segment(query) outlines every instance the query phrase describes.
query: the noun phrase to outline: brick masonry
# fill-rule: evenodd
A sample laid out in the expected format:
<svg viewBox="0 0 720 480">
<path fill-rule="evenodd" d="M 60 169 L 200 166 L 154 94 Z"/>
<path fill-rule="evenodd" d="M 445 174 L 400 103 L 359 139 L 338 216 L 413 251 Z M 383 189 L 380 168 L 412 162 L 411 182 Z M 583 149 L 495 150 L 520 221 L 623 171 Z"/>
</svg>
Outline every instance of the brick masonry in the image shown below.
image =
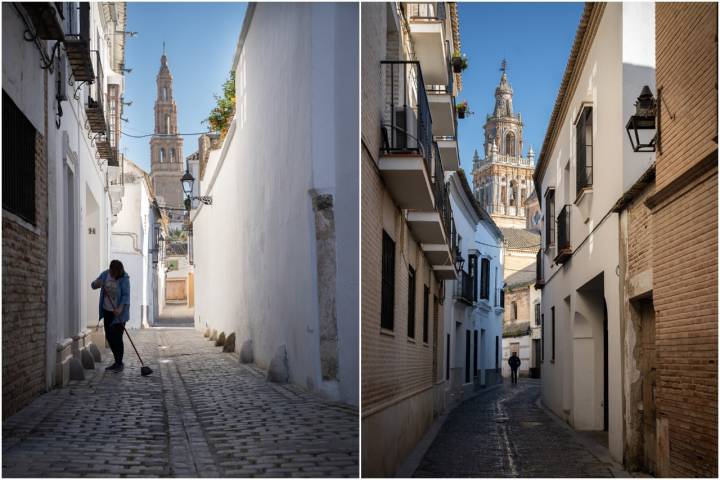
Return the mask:
<svg viewBox="0 0 720 480">
<path fill-rule="evenodd" d="M 717 476 L 717 373 L 717 314 L 717 192 L 717 3 L 694 3 L 690 4 L 656 4 L 656 70 L 658 90 L 662 90 L 661 149 L 657 154 L 657 190 L 652 204 L 653 238 L 654 303 L 656 312 L 657 377 L 656 399 L 658 419 L 667 425 L 667 433 L 658 431 L 659 436 L 668 438 L 667 462 L 661 462 L 659 474 L 666 476 Z M 699 172 L 693 178 L 682 174 L 693 171 Z"/>
<path fill-rule="evenodd" d="M 47 312 L 47 196 L 48 176 L 45 138 L 37 131 L 35 150 L 36 172 L 36 225 L 32 226 L 3 210 L 2 222 L 2 336 L 2 377 L 3 419 L 19 410 L 44 391 L 46 387 L 46 334 Z"/>
</svg>

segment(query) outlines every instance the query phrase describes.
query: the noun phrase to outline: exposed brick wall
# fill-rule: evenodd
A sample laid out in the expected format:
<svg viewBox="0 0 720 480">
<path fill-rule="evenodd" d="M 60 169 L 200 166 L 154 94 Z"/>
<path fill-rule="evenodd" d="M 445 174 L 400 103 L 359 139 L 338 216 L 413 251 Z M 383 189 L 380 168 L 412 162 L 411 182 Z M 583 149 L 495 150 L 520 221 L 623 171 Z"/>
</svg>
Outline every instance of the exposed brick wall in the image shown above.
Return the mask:
<svg viewBox="0 0 720 480">
<path fill-rule="evenodd" d="M 717 164 L 701 175 L 688 181 L 680 175 L 700 164 L 714 151 L 717 162 L 717 61 L 717 3 L 656 4 L 657 63 L 657 86 L 663 90 L 662 145 L 662 152 L 657 154 L 657 200 L 653 207 L 653 239 L 654 302 L 656 313 L 657 380 L 656 396 L 658 419 L 668 423 L 669 455 L 666 470 L 658 473 L 671 476 L 717 476 L 717 340 L 717 257 Z M 667 108 L 677 117 L 669 119 Z"/>
<path fill-rule="evenodd" d="M 514 321 L 521 322 L 534 321 L 534 311 L 531 310 L 530 303 L 530 295 L 529 288 L 534 288 L 532 286 L 519 287 L 513 290 L 507 290 L 505 294 L 504 324 L 508 324 L 512 322 L 512 302 L 517 302 L 517 319 Z"/>
<path fill-rule="evenodd" d="M 663 103 L 661 114 L 662 161 L 657 163 L 657 186 L 660 190 L 681 173 L 690 168 L 718 147 L 713 138 L 718 134 L 717 111 L 718 92 L 715 86 L 717 82 L 717 4 L 713 2 L 703 3 L 659 3 L 656 8 L 656 82 L 658 89 L 662 89 Z M 670 119 L 670 114 L 675 115 L 674 120 Z"/>
<path fill-rule="evenodd" d="M 384 186 L 370 155 L 363 151 L 362 170 L 362 303 L 362 400 L 364 409 L 370 409 L 389 401 L 409 395 L 432 386 L 433 338 L 432 296 L 439 296 L 437 284 L 422 254 L 416 254 L 419 250 L 398 210 L 394 218 L 396 227 L 394 232 L 389 232 L 396 242 L 394 334 L 380 333 L 383 210 Z M 408 339 L 408 262 L 416 269 L 415 341 Z M 426 283 L 430 288 L 428 344 L 422 342 L 423 303 L 423 287 Z M 441 307 L 438 322 L 442 324 Z"/>
<path fill-rule="evenodd" d="M 627 208 L 628 224 L 627 263 L 628 277 L 632 278 L 636 275 L 644 271 L 652 269 L 653 235 L 653 220 L 651 211 L 645 204 L 645 200 L 654 193 L 654 186 L 648 186 Z"/>
<path fill-rule="evenodd" d="M 45 138 L 38 132 L 36 136 L 35 156 L 36 166 L 36 225 L 34 229 L 3 211 L 2 228 L 2 358 L 3 362 L 2 371 L 3 418 L 15 413 L 44 391 L 46 383 L 46 333 L 47 311 L 47 174 L 48 176 Z"/>
</svg>

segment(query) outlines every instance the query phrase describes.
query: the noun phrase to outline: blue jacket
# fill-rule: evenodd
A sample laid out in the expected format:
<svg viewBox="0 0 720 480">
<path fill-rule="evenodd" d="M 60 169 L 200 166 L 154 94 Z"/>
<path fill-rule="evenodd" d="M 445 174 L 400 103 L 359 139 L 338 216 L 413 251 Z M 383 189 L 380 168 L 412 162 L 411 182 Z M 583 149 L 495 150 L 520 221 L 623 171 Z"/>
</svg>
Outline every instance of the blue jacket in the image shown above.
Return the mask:
<svg viewBox="0 0 720 480">
<path fill-rule="evenodd" d="M 120 296 L 118 305 L 125 305 L 119 318 L 115 318 L 112 324 L 125 323 L 129 320 L 130 302 L 130 285 L 129 276 L 126 272 L 123 277 L 119 279 L 119 286 Z M 103 311 L 104 289 L 101 289 L 99 297 L 99 318 L 103 318 Z M 109 270 L 104 270 L 95 281 L 100 280 L 104 284 L 106 279 L 109 274 Z M 91 285 L 94 290 L 96 288 Z"/>
</svg>

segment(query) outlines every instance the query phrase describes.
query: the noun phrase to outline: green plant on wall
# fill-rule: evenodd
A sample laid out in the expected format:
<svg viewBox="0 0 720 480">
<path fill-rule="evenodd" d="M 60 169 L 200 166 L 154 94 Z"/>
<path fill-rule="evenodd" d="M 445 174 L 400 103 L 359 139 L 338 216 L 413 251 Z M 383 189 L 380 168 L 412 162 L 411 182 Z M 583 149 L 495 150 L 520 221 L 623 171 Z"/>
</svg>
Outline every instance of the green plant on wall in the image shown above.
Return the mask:
<svg viewBox="0 0 720 480">
<path fill-rule="evenodd" d="M 171 241 L 183 241 L 187 240 L 187 232 L 181 229 L 173 229 L 168 232 L 168 240 Z"/>
<path fill-rule="evenodd" d="M 217 103 L 215 108 L 211 111 L 209 117 L 203 122 L 207 122 L 211 130 L 215 132 L 220 132 L 222 140 L 227 133 L 235 112 L 235 72 L 231 71 L 228 78 L 223 85 L 223 92 L 222 96 L 215 94 L 214 97 Z"/>
<path fill-rule="evenodd" d="M 178 260 L 170 260 L 166 262 L 167 270 L 168 271 L 174 271 L 178 270 Z"/>
</svg>

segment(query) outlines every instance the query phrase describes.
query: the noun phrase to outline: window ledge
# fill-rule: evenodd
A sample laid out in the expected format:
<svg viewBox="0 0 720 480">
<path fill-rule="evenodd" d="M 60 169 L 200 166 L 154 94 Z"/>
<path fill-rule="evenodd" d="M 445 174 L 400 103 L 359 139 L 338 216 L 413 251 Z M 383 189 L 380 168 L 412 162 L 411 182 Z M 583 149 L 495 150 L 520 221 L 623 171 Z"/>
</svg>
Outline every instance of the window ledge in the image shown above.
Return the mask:
<svg viewBox="0 0 720 480">
<path fill-rule="evenodd" d="M 383 335 L 391 337 L 395 337 L 395 333 L 394 330 L 391 330 L 381 327 L 380 332 L 381 335 Z"/>
<path fill-rule="evenodd" d="M 414 338 L 410 337 L 408 337 L 407 340 L 408 343 L 416 344 L 417 342 Z"/>
</svg>

